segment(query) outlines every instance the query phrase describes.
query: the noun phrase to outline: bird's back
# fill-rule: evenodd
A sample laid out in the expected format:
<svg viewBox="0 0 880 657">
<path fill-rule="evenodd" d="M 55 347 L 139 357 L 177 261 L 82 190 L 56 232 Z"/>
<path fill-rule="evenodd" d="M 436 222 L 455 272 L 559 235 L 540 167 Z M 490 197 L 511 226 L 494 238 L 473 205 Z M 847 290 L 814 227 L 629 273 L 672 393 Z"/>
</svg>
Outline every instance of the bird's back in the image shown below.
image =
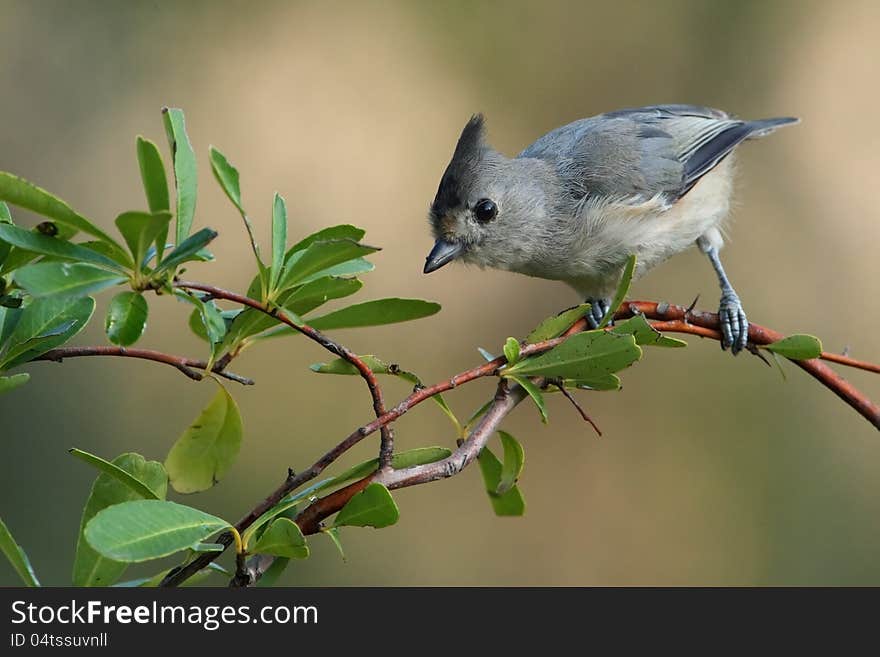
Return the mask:
<svg viewBox="0 0 880 657">
<path fill-rule="evenodd" d="M 574 197 L 599 196 L 639 202 L 661 195 L 670 203 L 674 203 L 691 189 L 699 179 L 725 158 L 743 140 L 767 134 L 779 126 L 796 122 L 792 117 L 752 121 L 737 120 L 720 110 L 699 106 L 678 104 L 624 109 L 576 121 L 547 133 L 523 151 L 518 157 L 544 160 L 553 166 L 564 185 Z"/>
</svg>

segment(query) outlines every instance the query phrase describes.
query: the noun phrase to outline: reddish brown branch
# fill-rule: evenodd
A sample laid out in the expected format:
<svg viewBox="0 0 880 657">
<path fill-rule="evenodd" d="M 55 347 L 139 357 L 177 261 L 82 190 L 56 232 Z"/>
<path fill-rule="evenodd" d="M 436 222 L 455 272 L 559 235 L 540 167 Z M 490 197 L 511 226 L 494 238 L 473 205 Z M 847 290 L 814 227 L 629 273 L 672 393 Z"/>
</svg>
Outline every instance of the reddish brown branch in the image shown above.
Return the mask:
<svg viewBox="0 0 880 657">
<path fill-rule="evenodd" d="M 347 361 L 355 367 L 368 386 L 376 416 L 380 417 L 386 414 L 382 391 L 376 376 L 365 362 L 347 348 L 307 324 L 296 322 L 281 309 L 269 306 L 243 295 L 214 286 L 195 282 L 176 281 L 175 286 L 182 289 L 203 291 L 215 299 L 222 299 L 253 308 L 269 315 L 321 345 L 325 349 Z M 386 423 L 381 426 L 381 441 L 379 454 L 380 468 L 389 467 L 393 453 L 393 431 Z"/>
<path fill-rule="evenodd" d="M 113 346 L 91 346 L 89 347 L 64 347 L 51 350 L 34 359 L 38 361 L 46 361 L 61 362 L 67 358 L 71 358 L 91 356 L 109 356 L 133 358 L 153 361 L 173 366 L 191 379 L 198 381 L 202 379 L 204 375 L 197 370 L 206 370 L 209 364 L 205 361 L 187 358 L 148 349 Z M 226 363 L 214 363 L 212 372 L 226 379 L 245 385 L 254 385 L 253 380 L 224 370 Z"/>
<path fill-rule="evenodd" d="M 492 405 L 465 442 L 449 457 L 435 463 L 398 470 L 385 469 L 316 501 L 301 513 L 297 520 L 305 534 L 320 530 L 320 521 L 336 512 L 370 481 L 378 481 L 391 488 L 410 486 L 454 475 L 474 459 L 502 418 L 522 399 L 525 393 L 516 385 L 509 392 L 502 383 Z M 365 437 L 397 419 L 413 407 L 433 396 L 479 378 L 494 375 L 506 362 L 502 356 L 433 385 L 416 390 L 391 409 L 354 431 L 306 470 L 296 475 L 290 474 L 283 484 L 237 523 L 236 528 L 241 531 L 249 526 L 261 515 L 303 484 L 316 477 L 340 456 Z M 720 340 L 718 315 L 663 303 L 633 301 L 625 303 L 615 316 L 618 321 L 641 313 L 659 330 L 685 333 Z M 880 410 L 861 393 L 817 359 L 793 362 L 828 387 L 880 429 Z M 163 586 L 177 585 L 214 560 L 220 553 L 205 553 L 164 580 Z M 520 353 L 523 357 L 542 353 L 558 345 L 569 335 L 586 328 L 585 320 L 579 320 L 563 337 L 523 346 Z M 763 345 L 782 339 L 782 334 L 751 323 L 749 333 L 751 343 Z M 256 301 L 230 293 L 224 297 L 224 291 L 194 284 L 178 283 L 182 287 L 222 292 L 220 296 L 270 313 Z M 866 364 L 839 356 L 835 362 L 856 367 Z M 227 546 L 232 542 L 229 535 L 221 537 L 220 542 Z M 298 330 L 302 328 L 287 320 L 287 324 Z"/>
</svg>

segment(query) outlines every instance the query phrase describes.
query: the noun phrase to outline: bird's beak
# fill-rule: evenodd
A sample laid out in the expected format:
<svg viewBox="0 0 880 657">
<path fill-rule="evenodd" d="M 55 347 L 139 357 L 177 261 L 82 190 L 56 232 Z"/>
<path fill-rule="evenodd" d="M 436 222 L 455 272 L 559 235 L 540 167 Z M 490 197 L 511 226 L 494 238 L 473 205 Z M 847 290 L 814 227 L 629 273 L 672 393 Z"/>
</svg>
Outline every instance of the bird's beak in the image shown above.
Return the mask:
<svg viewBox="0 0 880 657">
<path fill-rule="evenodd" d="M 423 270 L 426 275 L 444 266 L 458 256 L 463 250 L 463 244 L 448 241 L 441 238 L 436 241 L 434 246 L 428 256 Z"/>
</svg>

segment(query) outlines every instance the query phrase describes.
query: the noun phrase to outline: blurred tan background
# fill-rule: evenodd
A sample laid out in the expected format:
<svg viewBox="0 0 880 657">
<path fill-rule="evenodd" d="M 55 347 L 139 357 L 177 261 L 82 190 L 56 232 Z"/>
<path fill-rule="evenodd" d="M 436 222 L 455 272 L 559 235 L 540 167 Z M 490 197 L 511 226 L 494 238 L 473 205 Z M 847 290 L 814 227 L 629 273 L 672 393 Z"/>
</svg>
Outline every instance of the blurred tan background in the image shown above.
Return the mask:
<svg viewBox="0 0 880 657">
<path fill-rule="evenodd" d="M 804 123 L 741 148 L 735 218 L 724 261 L 752 319 L 781 331 L 816 333 L 829 350 L 880 360 L 877 181 L 880 156 L 875 128 L 880 7 L 870 0 L 837 2 L 442 2 L 284 3 L 58 2 L 1 0 L 0 10 L 0 167 L 43 185 L 107 228 L 120 211 L 145 207 L 135 160 L 134 135 L 144 133 L 167 151 L 159 109 L 164 105 L 183 107 L 201 170 L 196 225 L 217 228 L 216 262 L 190 268 L 192 277 L 244 291 L 254 269 L 240 220 L 215 183 L 206 162 L 209 143 L 219 146 L 240 169 L 244 200 L 266 244 L 273 190 L 288 198 L 292 237 L 345 221 L 367 228 L 367 241 L 384 247 L 356 300 L 399 295 L 437 299 L 445 308 L 436 317 L 393 327 L 337 332 L 352 349 L 396 360 L 431 382 L 480 362 L 476 346 L 497 350 L 508 335 L 522 336 L 542 318 L 579 301 L 565 285 L 455 266 L 426 277 L 420 271 L 431 242 L 425 215 L 461 127 L 473 112 L 486 112 L 492 143 L 510 155 L 563 122 L 621 107 L 669 101 L 714 105 L 748 118 L 796 114 Z M 880 584 L 880 444 L 877 432 L 833 395 L 793 366 L 787 380 L 749 355 L 733 358 L 695 337 L 686 351 L 655 350 L 625 374 L 622 392 L 581 394 L 580 399 L 606 434 L 599 440 L 559 396 L 551 396 L 549 427 L 524 403 L 503 425 L 526 445 L 525 518 L 494 518 L 475 467 L 450 480 L 398 492 L 401 521 L 393 529 L 343 531 L 349 561 L 343 564 L 323 536 L 312 539 L 313 559 L 290 566 L 282 582 L 291 585 L 793 585 Z M 213 393 L 212 383 L 195 384 L 171 369 L 145 362 L 83 359 L 30 365 L 31 384 L 0 399 L 3 476 L 0 480 L 0 511 L 46 584 L 68 584 L 79 518 L 95 472 L 65 453 L 73 445 L 110 458 L 132 449 L 158 461 Z M 369 397 L 358 380 L 314 376 L 306 365 L 327 358 L 315 345 L 294 338 L 253 348 L 233 368 L 258 380 L 253 388 L 234 387 L 247 430 L 241 457 L 227 478 L 211 492 L 182 500 L 234 520 L 277 485 L 289 465 L 298 471 L 370 415 Z M 712 269 L 693 250 L 661 266 L 635 286 L 634 297 L 687 304 L 700 292 L 700 307 L 716 308 L 718 293 Z M 201 357 L 204 347 L 184 328 L 188 310 L 167 298 L 154 299 L 143 345 Z M 453 443 L 449 424 L 427 403 L 396 424 L 399 448 Z M 452 405 L 464 418 L 492 392 L 491 380 L 449 394 Z M 880 398 L 878 377 L 845 372 L 875 400 Z M 95 324 L 77 344 L 102 343 L 103 295 Z M 344 464 L 372 456 L 377 444 L 371 437 Z M 407 392 L 393 380 L 385 388 L 391 402 Z M 0 585 L 17 581 L 4 564 Z"/>
</svg>

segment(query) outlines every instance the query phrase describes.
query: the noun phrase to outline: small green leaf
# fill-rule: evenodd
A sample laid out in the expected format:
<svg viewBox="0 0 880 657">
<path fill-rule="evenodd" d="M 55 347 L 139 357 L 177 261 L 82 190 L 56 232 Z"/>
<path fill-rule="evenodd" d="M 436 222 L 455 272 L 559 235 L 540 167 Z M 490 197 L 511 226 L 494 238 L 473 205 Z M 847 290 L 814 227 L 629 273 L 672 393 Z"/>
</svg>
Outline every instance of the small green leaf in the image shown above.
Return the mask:
<svg viewBox="0 0 880 657">
<path fill-rule="evenodd" d="M 278 282 L 284 266 L 287 235 L 287 212 L 285 199 L 276 192 L 273 201 L 272 242 L 272 257 L 270 286 L 273 290 Z"/>
<path fill-rule="evenodd" d="M 504 431 L 498 431 L 504 450 L 504 459 L 500 476 L 500 480 L 495 490 L 496 495 L 503 495 L 512 489 L 516 483 L 522 471 L 524 464 L 524 451 L 520 443 L 510 434 Z"/>
<path fill-rule="evenodd" d="M 338 551 L 344 563 L 347 560 L 345 553 L 339 537 L 339 527 L 321 528 L 321 533 L 329 537 Z"/>
<path fill-rule="evenodd" d="M 30 374 L 26 373 L 20 373 L 10 376 L 0 376 L 0 395 L 11 391 L 23 385 L 28 382 L 30 378 Z"/>
<path fill-rule="evenodd" d="M 371 483 L 362 491 L 354 495 L 338 513 L 334 522 L 334 527 L 347 526 L 371 526 L 375 528 L 382 528 L 395 524 L 399 518 L 399 510 L 390 493 L 384 485 L 377 483 Z"/>
<path fill-rule="evenodd" d="M 245 225 L 255 258 L 259 269 L 264 294 L 268 283 L 268 271 L 261 259 L 259 246 L 255 237 L 252 225 L 242 205 L 238 171 L 219 150 L 212 146 L 209 150 L 212 170 L 216 179 L 227 196 L 238 210 Z"/>
<path fill-rule="evenodd" d="M 763 348 L 780 355 L 793 360 L 804 360 L 817 358 L 823 353 L 822 345 L 819 339 L 812 335 L 800 334 L 795 334 L 784 338 L 774 343 L 766 345 Z"/>
<path fill-rule="evenodd" d="M 589 377 L 568 379 L 563 380 L 565 387 L 574 387 L 587 390 L 600 391 L 619 390 L 621 387 L 620 379 L 615 374 L 603 373 L 597 373 Z"/>
<path fill-rule="evenodd" d="M 39 587 L 40 584 L 25 552 L 16 542 L 11 533 L 1 518 L 0 520 L 0 548 L 25 585 L 29 587 Z"/>
<path fill-rule="evenodd" d="M 688 346 L 685 341 L 665 336 L 651 326 L 643 315 L 638 315 L 619 323 L 615 324 L 610 331 L 616 334 L 629 334 L 633 335 L 637 344 L 644 346 L 671 347 L 674 348 Z"/>
<path fill-rule="evenodd" d="M 463 426 L 462 430 L 463 434 L 468 432 L 477 420 L 478 420 L 487 412 L 494 402 L 491 398 L 472 414 Z"/>
<path fill-rule="evenodd" d="M 508 337 L 503 348 L 503 352 L 507 361 L 508 365 L 514 365 L 518 362 L 520 355 L 520 344 L 514 337 Z"/>
<path fill-rule="evenodd" d="M 542 422 L 546 424 L 548 421 L 548 415 L 545 401 L 541 391 L 528 377 L 512 375 L 510 378 L 520 385 L 526 391 L 533 401 L 541 414 Z"/>
<path fill-rule="evenodd" d="M 526 343 L 530 344 L 540 342 L 558 337 L 561 335 L 577 321 L 585 316 L 590 307 L 590 303 L 585 303 L 543 320 L 526 338 Z"/>
<path fill-rule="evenodd" d="M 189 237 L 175 248 L 162 262 L 156 269 L 155 272 L 166 271 L 172 271 L 181 264 L 188 261 L 204 259 L 198 254 L 207 244 L 217 237 L 218 233 L 212 229 L 204 228 Z"/>
<path fill-rule="evenodd" d="M 124 272 L 123 263 L 111 259 L 89 248 L 56 237 L 52 237 L 35 232 L 26 230 L 9 224 L 0 224 L 0 239 L 24 250 L 50 256 L 59 259 L 89 263 L 108 270 L 118 272 Z M 132 265 L 130 256 L 125 255 L 124 264 L 128 266 Z"/>
<path fill-rule="evenodd" d="M 306 559 L 309 555 L 309 550 L 305 538 L 297 524 L 288 518 L 277 518 L 269 526 L 256 543 L 249 551 L 258 554 L 266 554 L 279 557 L 298 559 Z"/>
<path fill-rule="evenodd" d="M 124 562 L 140 562 L 159 558 L 184 550 L 230 526 L 228 522 L 194 508 L 163 500 L 135 500 L 113 505 L 101 510 L 86 524 L 84 532 L 85 539 L 99 554 L 114 560 Z"/>
<path fill-rule="evenodd" d="M 222 341 L 227 330 L 226 322 L 218 306 L 212 301 L 205 302 L 193 293 L 184 290 L 176 289 L 174 293 L 180 300 L 193 305 L 196 309 L 196 320 L 201 323 L 201 328 L 196 330 L 191 319 L 190 325 L 194 332 L 212 345 L 216 345 Z"/>
<path fill-rule="evenodd" d="M 0 172 L 0 200 L 8 202 L 12 204 L 29 210 L 78 231 L 82 231 L 116 247 L 118 253 L 124 253 L 121 247 L 108 235 L 84 217 L 75 212 L 63 201 L 44 190 L 21 178 L 5 172 Z"/>
<path fill-rule="evenodd" d="M 176 215 L 176 236 L 175 243 L 180 246 L 189 235 L 193 221 L 197 195 L 197 172 L 195 155 L 186 131 L 184 114 L 182 110 L 174 108 L 163 108 L 163 119 L 170 148 L 172 153 L 175 184 L 177 192 Z"/>
<path fill-rule="evenodd" d="M 214 398 L 172 447 L 165 461 L 165 467 L 168 472 L 172 486 L 178 493 L 193 493 L 210 488 L 224 476 L 238 455 L 242 438 L 242 423 L 237 404 L 225 389 L 221 386 Z"/>
<path fill-rule="evenodd" d="M 325 363 L 316 363 L 311 365 L 310 369 L 316 373 L 346 375 L 355 375 L 359 374 L 358 369 L 348 361 L 341 358 Z M 376 356 L 366 354 L 357 357 L 368 366 L 373 373 L 389 374 L 389 366 Z"/>
<path fill-rule="evenodd" d="M 153 461 L 149 461 L 150 469 L 144 477 L 155 481 L 157 492 L 147 484 L 127 470 L 116 464 L 118 460 L 134 464 L 129 470 L 143 471 L 146 466 L 147 462 L 138 454 L 125 454 L 119 457 L 111 463 L 102 458 L 88 452 L 74 448 L 68 451 L 73 456 L 89 464 L 118 481 L 137 494 L 137 498 L 150 499 L 164 499 L 167 487 L 167 476 L 164 469 L 160 463 Z"/>
<path fill-rule="evenodd" d="M 162 465 L 154 461 L 148 461 L 138 454 L 128 453 L 118 456 L 111 463 L 89 453 L 73 449 L 70 453 L 102 471 L 95 480 L 82 514 L 77 543 L 72 582 L 75 586 L 106 586 L 118 580 L 126 569 L 126 564 L 106 558 L 95 551 L 84 538 L 84 529 L 88 522 L 101 510 L 119 503 L 142 499 L 164 499 L 167 491 L 167 475 Z"/>
<path fill-rule="evenodd" d="M 293 253 L 284 266 L 284 271 L 277 286 L 280 291 L 305 282 L 313 276 L 330 268 L 380 250 L 378 248 L 364 245 L 350 240 L 334 240 L 330 241 L 318 241 L 310 244 L 303 250 Z"/>
<path fill-rule="evenodd" d="M 171 216 L 170 212 L 164 210 L 152 214 L 143 212 L 126 212 L 119 215 L 115 222 L 131 252 L 136 268 L 140 268 L 151 245 L 158 242 L 160 238 L 164 242 Z"/>
<path fill-rule="evenodd" d="M 449 457 L 452 452 L 448 448 L 442 447 L 422 447 L 395 453 L 392 457 L 392 468 L 397 470 L 432 463 Z M 378 469 L 378 459 L 374 458 L 354 466 L 335 477 L 326 481 L 311 491 L 313 494 L 326 489 L 343 485 L 351 481 L 362 479 Z"/>
<path fill-rule="evenodd" d="M 108 307 L 105 322 L 105 331 L 110 341 L 114 344 L 122 346 L 128 346 L 134 344 L 142 335 L 145 329 L 148 313 L 148 304 L 142 293 L 131 291 L 123 291 L 113 297 Z"/>
<path fill-rule="evenodd" d="M 45 261 L 23 266 L 14 273 L 16 283 L 23 288 L 32 296 L 36 297 L 54 295 L 77 296 L 85 296 L 124 282 L 126 277 L 86 263 L 50 261 Z"/>
<path fill-rule="evenodd" d="M 539 356 L 522 360 L 516 365 L 502 371 L 502 375 L 541 376 L 581 379 L 605 378 L 607 374 L 624 369 L 640 358 L 641 352 L 632 335 L 617 335 L 613 333 L 591 331 L 570 336 L 555 348 Z"/>
<path fill-rule="evenodd" d="M 522 516 L 525 509 L 525 503 L 519 487 L 515 485 L 501 495 L 495 493 L 501 481 L 503 465 L 488 447 L 484 447 L 478 457 L 478 462 L 486 490 L 495 513 L 499 516 Z"/>
<path fill-rule="evenodd" d="M 138 135 L 136 142 L 138 164 L 147 202 L 150 212 L 154 213 L 171 210 L 170 198 L 166 174 L 161 155 L 155 143 L 148 139 Z M 157 248 L 163 249 L 165 238 L 157 243 Z"/>
<path fill-rule="evenodd" d="M 359 291 L 364 284 L 356 278 L 344 278 L 325 276 L 298 287 L 278 304 L 301 316 L 313 310 L 329 300 L 347 297 Z"/>
<path fill-rule="evenodd" d="M 636 263 L 636 255 L 632 254 L 628 259 L 625 266 L 614 298 L 611 303 L 608 310 L 596 328 L 601 329 L 608 325 L 623 302 L 628 292 L 635 271 Z"/>
<path fill-rule="evenodd" d="M 324 228 L 314 233 L 301 240 L 289 249 L 285 256 L 285 263 L 289 260 L 294 253 L 304 250 L 314 242 L 323 241 L 350 240 L 354 242 L 358 242 L 366 235 L 364 230 L 349 224 L 343 224 Z"/>
<path fill-rule="evenodd" d="M 90 297 L 75 298 L 51 296 L 34 299 L 21 313 L 15 327 L 10 333 L 6 343 L 6 351 L 0 359 L 0 370 L 7 369 L 31 360 L 42 354 L 67 342 L 84 328 L 94 311 L 95 301 Z"/>
<path fill-rule="evenodd" d="M 314 328 L 323 330 L 384 325 L 423 318 L 437 313 L 442 308 L 439 304 L 418 299 L 387 298 L 364 302 L 347 307 L 310 320 L 309 324 Z"/>
<path fill-rule="evenodd" d="M 13 224 L 10 212 L 9 212 L 8 207 L 4 202 L 0 201 L 0 223 Z M 10 244 L 0 241 L 0 265 L 3 265 L 12 248 Z"/>
</svg>

